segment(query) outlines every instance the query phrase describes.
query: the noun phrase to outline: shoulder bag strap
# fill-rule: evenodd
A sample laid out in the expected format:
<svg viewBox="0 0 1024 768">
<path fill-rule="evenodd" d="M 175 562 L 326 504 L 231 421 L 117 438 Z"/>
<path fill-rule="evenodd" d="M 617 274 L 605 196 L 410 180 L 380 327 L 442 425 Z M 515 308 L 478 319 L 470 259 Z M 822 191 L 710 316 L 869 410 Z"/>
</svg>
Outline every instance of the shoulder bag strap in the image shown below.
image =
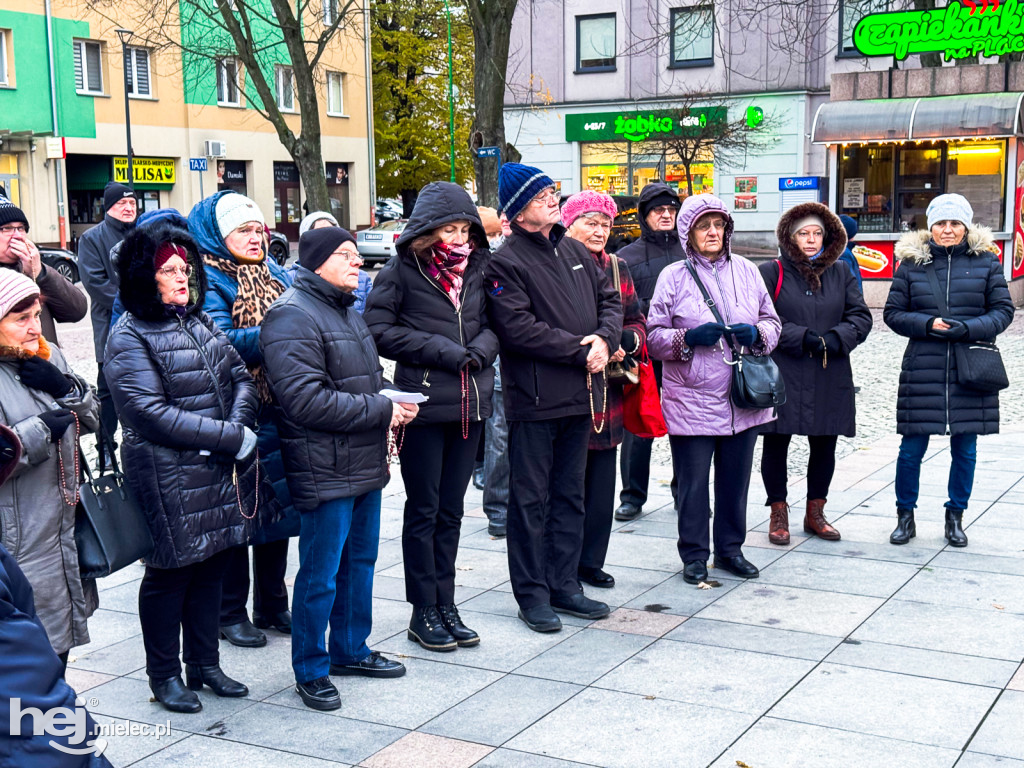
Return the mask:
<svg viewBox="0 0 1024 768">
<path fill-rule="evenodd" d="M 688 258 L 684 260 L 687 267 L 701 293 L 706 304 L 711 311 L 717 322 L 723 326 L 727 325 L 718 311 L 715 302 L 707 290 L 700 278 L 691 260 Z M 729 347 L 733 353 L 734 359 L 739 359 L 740 352 L 734 345 L 731 339 L 727 339 Z"/>
<path fill-rule="evenodd" d="M 936 299 L 941 316 L 945 317 L 949 317 L 949 311 L 944 292 L 940 288 L 935 270 L 934 262 L 930 260 L 924 267 L 925 273 Z"/>
<path fill-rule="evenodd" d="M 618 262 L 618 258 L 614 253 L 609 256 L 611 262 L 613 274 L 613 281 L 616 292 L 621 295 L 621 289 L 620 272 Z"/>
<path fill-rule="evenodd" d="M 773 302 L 776 302 L 780 294 L 783 282 L 783 265 L 781 259 L 775 259 L 778 266 L 778 274 L 777 281 L 773 297 Z"/>
</svg>

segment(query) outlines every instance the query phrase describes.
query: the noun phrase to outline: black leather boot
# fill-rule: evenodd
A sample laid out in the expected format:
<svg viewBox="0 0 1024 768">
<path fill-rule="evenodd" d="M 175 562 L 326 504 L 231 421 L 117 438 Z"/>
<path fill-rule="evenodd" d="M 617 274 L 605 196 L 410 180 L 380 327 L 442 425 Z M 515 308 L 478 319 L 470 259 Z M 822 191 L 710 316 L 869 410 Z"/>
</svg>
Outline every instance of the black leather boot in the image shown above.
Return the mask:
<svg viewBox="0 0 1024 768">
<path fill-rule="evenodd" d="M 202 705 L 197 695 L 186 687 L 180 675 L 169 678 L 159 679 L 150 678 L 149 683 L 155 699 L 171 712 L 184 713 L 196 713 L 202 710 Z"/>
<path fill-rule="evenodd" d="M 455 605 L 451 604 L 438 605 L 438 610 L 445 628 L 455 639 L 459 647 L 468 647 L 477 645 L 481 641 L 478 633 L 466 626 L 463 622 Z"/>
<path fill-rule="evenodd" d="M 218 665 L 204 666 L 186 664 L 186 678 L 188 687 L 194 691 L 201 690 L 205 683 L 217 696 L 236 698 L 248 696 L 249 691 L 245 685 L 226 676 Z"/>
<path fill-rule="evenodd" d="M 415 607 L 407 633 L 408 639 L 418 643 L 425 649 L 440 652 L 447 652 L 456 650 L 458 646 L 455 638 L 446 628 L 436 607 L 432 605 L 423 607 Z"/>
<path fill-rule="evenodd" d="M 890 543 L 896 545 L 903 545 L 916 536 L 916 528 L 913 509 L 909 509 L 897 508 L 898 519 L 897 526 L 890 536 Z"/>
<path fill-rule="evenodd" d="M 945 536 L 951 546 L 961 548 L 968 546 L 968 539 L 962 527 L 963 510 L 946 508 Z"/>
</svg>

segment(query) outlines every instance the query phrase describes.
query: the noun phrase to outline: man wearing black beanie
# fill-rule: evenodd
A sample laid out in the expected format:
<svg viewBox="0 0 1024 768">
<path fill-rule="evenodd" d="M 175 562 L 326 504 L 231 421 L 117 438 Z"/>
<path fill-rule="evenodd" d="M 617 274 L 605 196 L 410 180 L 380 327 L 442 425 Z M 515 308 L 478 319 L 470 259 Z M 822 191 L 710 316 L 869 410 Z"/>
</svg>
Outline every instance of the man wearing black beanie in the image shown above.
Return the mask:
<svg viewBox="0 0 1024 768">
<path fill-rule="evenodd" d="M 103 373 L 104 352 L 111 322 L 112 310 L 118 289 L 118 273 L 111 257 L 111 249 L 123 240 L 134 227 L 137 213 L 136 199 L 133 190 L 122 184 L 112 181 L 107 183 L 103 195 L 105 218 L 100 224 L 86 231 L 79 240 L 78 257 L 81 281 L 91 299 L 91 312 L 96 358 L 98 362 L 97 391 L 100 400 L 102 426 L 112 437 L 118 425 L 111 395 Z M 103 462 L 102 441 L 100 448 L 101 465 Z"/>
</svg>

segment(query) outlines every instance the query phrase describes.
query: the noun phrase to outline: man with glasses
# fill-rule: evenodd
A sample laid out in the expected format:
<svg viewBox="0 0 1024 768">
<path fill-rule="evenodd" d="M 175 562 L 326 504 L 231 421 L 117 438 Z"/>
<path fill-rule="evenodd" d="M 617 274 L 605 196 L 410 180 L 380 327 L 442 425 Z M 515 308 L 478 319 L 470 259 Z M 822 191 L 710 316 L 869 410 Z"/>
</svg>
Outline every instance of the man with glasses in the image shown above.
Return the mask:
<svg viewBox="0 0 1024 768">
<path fill-rule="evenodd" d="M 651 300 L 659 276 L 666 267 L 682 259 L 683 253 L 676 226 L 676 218 L 681 205 L 676 192 L 664 183 L 656 182 L 647 185 L 641 192 L 638 202 L 638 210 L 642 235 L 640 239 L 618 250 L 617 255 L 627 262 L 644 315 L 648 314 Z M 615 512 L 615 519 L 621 521 L 633 520 L 641 514 L 643 505 L 647 500 L 653 439 L 638 437 L 627 432 L 622 447 L 620 462 L 622 481 L 619 506 Z M 654 361 L 654 370 L 660 389 L 661 381 L 661 362 Z M 675 493 L 673 480 L 673 498 Z"/>
<path fill-rule="evenodd" d="M 608 605 L 585 597 L 576 578 L 583 536 L 585 468 L 590 432 L 606 418 L 604 369 L 611 349 L 618 349 L 622 327 L 622 308 L 618 293 L 582 244 L 564 235 L 555 183 L 539 169 L 508 162 L 499 170 L 499 203 L 511 226 L 511 233 L 495 253 L 485 273 L 492 324 L 500 340 L 506 416 L 509 426 L 510 493 L 507 524 L 509 572 L 521 619 L 536 632 L 553 632 L 562 628 L 557 612 L 594 620 L 609 615 Z"/>
<path fill-rule="evenodd" d="M 28 237 L 29 225 L 24 212 L 5 197 L 0 197 L 0 268 L 8 268 L 20 272 L 35 281 L 43 298 L 41 320 L 43 337 L 49 342 L 57 344 L 55 322 L 76 322 L 84 318 L 88 308 L 86 296 L 62 275 L 42 263 L 38 247 Z"/>
</svg>

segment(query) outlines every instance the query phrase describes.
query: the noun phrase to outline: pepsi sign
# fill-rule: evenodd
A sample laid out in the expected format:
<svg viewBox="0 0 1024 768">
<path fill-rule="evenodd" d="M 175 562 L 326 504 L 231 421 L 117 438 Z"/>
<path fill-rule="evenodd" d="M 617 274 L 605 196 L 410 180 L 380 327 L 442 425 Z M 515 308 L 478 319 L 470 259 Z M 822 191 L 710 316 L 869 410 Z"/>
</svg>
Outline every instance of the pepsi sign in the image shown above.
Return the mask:
<svg viewBox="0 0 1024 768">
<path fill-rule="evenodd" d="M 779 179 L 779 189 L 783 191 L 792 190 L 803 190 L 818 189 L 820 177 L 783 177 Z"/>
</svg>

